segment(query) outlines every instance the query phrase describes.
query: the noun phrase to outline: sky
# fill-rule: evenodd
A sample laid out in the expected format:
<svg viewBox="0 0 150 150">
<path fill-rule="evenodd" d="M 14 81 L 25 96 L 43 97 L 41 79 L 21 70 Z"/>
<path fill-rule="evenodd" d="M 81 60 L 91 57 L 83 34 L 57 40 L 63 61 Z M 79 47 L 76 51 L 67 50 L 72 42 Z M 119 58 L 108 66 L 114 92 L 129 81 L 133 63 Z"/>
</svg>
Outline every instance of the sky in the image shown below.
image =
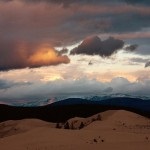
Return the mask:
<svg viewBox="0 0 150 150">
<path fill-rule="evenodd" d="M 48 99 L 52 97 L 56 97 L 61 95 L 74 96 L 93 94 L 97 95 L 106 94 L 120 93 L 133 95 L 150 96 L 150 9 L 150 0 L 61 0 L 0 0 L 0 100 L 29 100 Z"/>
</svg>

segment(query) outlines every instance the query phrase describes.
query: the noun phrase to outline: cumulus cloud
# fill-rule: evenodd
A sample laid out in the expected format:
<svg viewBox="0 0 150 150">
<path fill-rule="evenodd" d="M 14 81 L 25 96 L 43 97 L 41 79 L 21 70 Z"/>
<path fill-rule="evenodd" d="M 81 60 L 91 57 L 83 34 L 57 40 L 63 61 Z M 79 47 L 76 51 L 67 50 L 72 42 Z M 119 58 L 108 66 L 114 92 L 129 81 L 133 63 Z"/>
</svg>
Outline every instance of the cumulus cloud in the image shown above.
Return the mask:
<svg viewBox="0 0 150 150">
<path fill-rule="evenodd" d="M 126 79 L 121 77 L 117 77 L 117 78 L 112 79 L 112 81 L 106 83 L 95 80 L 91 80 L 86 78 L 82 78 L 75 80 L 58 80 L 45 83 L 41 82 L 39 82 L 29 85 L 28 88 L 24 86 L 9 88 L 6 92 L 2 92 L 0 91 L 1 96 L 0 100 L 10 99 L 10 101 L 14 99 L 18 100 L 22 99 L 27 100 L 37 100 L 48 99 L 52 97 L 75 97 L 96 95 L 108 94 L 109 96 L 110 92 L 112 94 L 118 93 L 135 95 L 140 96 L 150 96 L 149 90 L 150 88 L 150 79 L 141 81 L 131 82 Z"/>
<path fill-rule="evenodd" d="M 2 41 L 1 39 L 0 43 L 1 47 L 0 48 L 0 54 L 1 52 L 0 59 L 0 71 L 4 71 L 14 69 L 27 68 L 33 68 L 45 66 L 56 65 L 64 63 L 66 64 L 70 62 L 70 59 L 65 55 L 58 54 L 59 52 L 53 48 L 46 44 L 40 43 L 36 43 L 20 41 L 19 42 L 13 41 Z"/>
<path fill-rule="evenodd" d="M 108 57 L 115 53 L 120 49 L 123 48 L 124 44 L 124 42 L 123 41 L 118 39 L 114 39 L 113 37 L 109 37 L 109 38 L 103 41 L 101 41 L 101 39 L 97 36 L 91 36 L 93 37 L 88 37 L 84 40 L 83 41 L 80 45 L 72 50 L 70 54 L 74 55 L 77 54 L 94 55 L 99 55 L 103 57 Z"/>
</svg>

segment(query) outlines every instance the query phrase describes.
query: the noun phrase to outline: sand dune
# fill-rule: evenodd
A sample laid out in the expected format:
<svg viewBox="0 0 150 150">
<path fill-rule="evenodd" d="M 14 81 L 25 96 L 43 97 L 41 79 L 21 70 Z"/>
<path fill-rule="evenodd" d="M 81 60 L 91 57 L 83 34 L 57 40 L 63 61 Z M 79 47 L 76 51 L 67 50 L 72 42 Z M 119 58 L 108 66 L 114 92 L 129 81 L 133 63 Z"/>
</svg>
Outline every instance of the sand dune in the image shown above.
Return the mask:
<svg viewBox="0 0 150 150">
<path fill-rule="evenodd" d="M 91 124 L 88 126 L 87 127 L 87 128 L 91 128 L 95 129 L 98 128 L 103 129 L 101 128 L 105 129 L 112 128 L 115 130 L 115 128 L 122 129 L 129 129 L 138 128 L 142 128 L 142 131 L 147 130 L 149 130 L 146 132 L 150 132 L 150 119 L 147 118 L 132 112 L 127 111 L 123 110 L 116 110 L 118 111 L 112 110 L 108 110 L 110 111 L 106 111 L 102 113 L 101 114 L 101 122 L 99 123 L 100 122 L 95 122 Z"/>
<path fill-rule="evenodd" d="M 21 120 L 13 120 L 7 121 L 0 123 L 0 138 L 1 138 L 17 134 L 29 131 L 30 130 L 40 127 L 44 127 L 47 126 L 51 127 L 55 127 L 57 125 L 54 123 L 50 123 L 36 119 L 25 119 Z"/>
<path fill-rule="evenodd" d="M 60 129 L 54 128 L 58 126 L 55 124 L 33 119 L 29 119 L 14 121 L 7 121 L 0 124 L 0 131 L 7 131 L 6 136 L 0 139 L 0 150 L 60 150 L 85 150 L 83 149 L 90 150 L 96 150 L 100 149 L 107 150 L 111 149 L 112 150 L 134 150 L 132 149 L 139 150 L 149 150 L 150 146 L 150 119 L 144 117 L 131 112 L 126 111 L 122 110 L 110 110 L 85 118 L 81 118 L 77 117 L 70 119 L 64 123 L 62 123 L 62 128 Z M 64 126 L 68 121 L 69 129 L 64 129 Z M 18 134 L 14 133 L 14 127 L 20 131 Z M 80 127 L 82 121 L 82 130 Z M 77 130 L 70 130 L 71 128 Z"/>
</svg>

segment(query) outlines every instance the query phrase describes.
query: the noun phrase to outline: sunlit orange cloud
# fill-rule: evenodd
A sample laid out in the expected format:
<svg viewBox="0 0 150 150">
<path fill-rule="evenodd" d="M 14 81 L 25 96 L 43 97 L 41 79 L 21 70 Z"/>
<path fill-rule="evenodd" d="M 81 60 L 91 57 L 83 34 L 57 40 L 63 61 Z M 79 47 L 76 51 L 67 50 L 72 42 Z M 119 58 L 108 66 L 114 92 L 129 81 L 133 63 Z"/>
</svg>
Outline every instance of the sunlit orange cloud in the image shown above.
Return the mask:
<svg viewBox="0 0 150 150">
<path fill-rule="evenodd" d="M 28 62 L 34 66 L 40 66 L 40 64 L 47 66 L 47 65 L 52 64 L 50 65 L 55 65 L 59 64 L 63 62 L 64 63 L 69 63 L 70 61 L 68 57 L 66 56 L 59 56 L 57 52 L 52 48 L 40 48 L 39 50 L 29 57 Z"/>
<path fill-rule="evenodd" d="M 3 43 L 3 45 L 2 49 L 0 49 L 1 56 L 0 63 L 0 70 L 6 71 L 14 69 L 33 68 L 45 66 L 57 65 L 62 64 L 66 64 L 70 62 L 70 60 L 67 55 L 60 54 L 59 51 L 56 50 L 50 45 L 45 42 L 41 41 L 41 42 L 42 43 L 38 42 L 13 41 L 8 44 L 6 41 L 4 42 L 0 40 L 1 43 L 0 44 Z M 10 58 L 12 59 L 7 59 Z"/>
</svg>

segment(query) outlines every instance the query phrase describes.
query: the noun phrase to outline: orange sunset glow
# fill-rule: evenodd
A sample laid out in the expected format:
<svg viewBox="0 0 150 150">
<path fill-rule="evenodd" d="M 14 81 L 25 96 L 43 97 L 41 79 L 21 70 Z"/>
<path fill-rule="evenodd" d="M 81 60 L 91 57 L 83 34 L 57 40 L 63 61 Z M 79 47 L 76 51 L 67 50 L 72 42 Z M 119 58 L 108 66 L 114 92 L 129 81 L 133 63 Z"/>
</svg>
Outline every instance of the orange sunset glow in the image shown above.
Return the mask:
<svg viewBox="0 0 150 150">
<path fill-rule="evenodd" d="M 45 65 L 53 64 L 54 65 L 62 62 L 65 63 L 69 63 L 69 60 L 67 56 L 59 56 L 57 52 L 53 49 L 47 48 L 40 48 L 42 49 L 38 49 L 36 53 L 30 56 L 28 61 L 30 62 L 28 63 L 34 64 L 36 67 L 36 65 L 40 65 L 41 63 Z"/>
</svg>

